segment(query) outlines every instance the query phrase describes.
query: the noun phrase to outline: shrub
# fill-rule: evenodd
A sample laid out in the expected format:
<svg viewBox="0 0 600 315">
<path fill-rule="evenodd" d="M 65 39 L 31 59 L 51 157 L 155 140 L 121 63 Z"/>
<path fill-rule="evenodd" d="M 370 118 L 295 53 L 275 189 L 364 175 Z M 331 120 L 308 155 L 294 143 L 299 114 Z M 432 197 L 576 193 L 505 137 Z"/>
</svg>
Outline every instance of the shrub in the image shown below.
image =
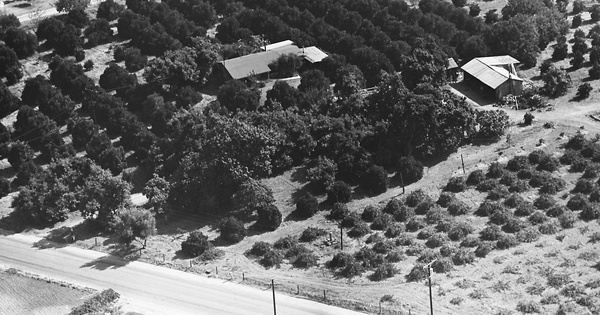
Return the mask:
<svg viewBox="0 0 600 315">
<path fill-rule="evenodd" d="M 513 247 L 519 244 L 519 242 L 517 238 L 513 235 L 507 234 L 501 234 L 496 243 L 496 247 L 499 249 L 507 249 L 511 247 Z"/>
<path fill-rule="evenodd" d="M 507 164 L 506 168 L 511 171 L 516 172 L 517 172 L 521 170 L 525 170 L 530 168 L 530 165 L 529 160 L 527 156 L 520 155 L 516 155 L 518 156 L 515 156 L 507 162 Z"/>
<path fill-rule="evenodd" d="M 388 278 L 390 278 L 397 274 L 399 271 L 393 264 L 389 263 L 384 263 L 376 268 L 376 269 L 370 278 L 374 281 L 379 281 Z"/>
<path fill-rule="evenodd" d="M 415 208 L 415 213 L 419 215 L 423 215 L 427 213 L 430 209 L 437 209 L 433 206 L 435 206 L 435 204 L 432 199 L 428 198 L 418 204 Z M 440 207 L 436 208 L 439 209 L 439 208 Z"/>
<path fill-rule="evenodd" d="M 491 178 L 499 178 L 503 176 L 504 174 L 504 170 L 503 166 L 499 163 L 498 162 L 495 162 L 491 163 L 486 174 L 486 177 Z"/>
<path fill-rule="evenodd" d="M 584 172 L 585 170 L 591 163 L 589 160 L 583 157 L 579 157 L 581 158 L 576 159 L 571 163 L 571 167 L 569 168 L 569 172 Z"/>
<path fill-rule="evenodd" d="M 506 223 L 502 228 L 503 231 L 509 233 L 516 233 L 520 231 L 528 226 L 527 221 L 522 220 L 517 218 L 512 217 L 508 219 Z"/>
<path fill-rule="evenodd" d="M 558 217 L 567 211 L 569 210 L 564 206 L 560 205 L 557 205 L 551 208 L 546 211 L 546 214 L 551 217 Z"/>
<path fill-rule="evenodd" d="M 457 193 L 457 192 L 461 192 L 465 190 L 467 185 L 465 179 L 462 177 L 459 176 L 455 177 L 451 177 L 447 183 L 444 189 L 444 190 Z"/>
<path fill-rule="evenodd" d="M 322 236 L 326 235 L 327 231 L 323 229 L 315 227 L 309 227 L 303 231 L 299 238 L 300 241 L 305 242 L 311 242 Z"/>
<path fill-rule="evenodd" d="M 598 178 L 596 177 L 600 176 L 600 165 L 597 163 L 592 163 L 587 166 L 583 174 L 582 173 L 582 178 L 591 179 Z"/>
<path fill-rule="evenodd" d="M 561 166 L 560 161 L 556 158 L 552 156 L 548 156 L 543 158 L 542 159 L 539 163 L 537 169 L 541 171 L 545 171 L 552 172 L 556 171 Z"/>
<path fill-rule="evenodd" d="M 431 267 L 434 272 L 439 273 L 445 273 L 449 272 L 454 269 L 453 268 L 453 263 L 451 259 L 447 257 L 442 257 L 432 263 Z"/>
<path fill-rule="evenodd" d="M 341 220 L 348 216 L 349 215 L 349 211 L 347 205 L 339 202 L 334 204 L 330 212 L 329 217 L 330 219 L 335 220 Z"/>
<path fill-rule="evenodd" d="M 326 266 L 331 269 L 342 268 L 344 268 L 349 265 L 356 261 L 355 260 L 353 256 L 347 253 L 341 252 L 335 254 L 333 258 L 328 262 L 327 262 Z"/>
<path fill-rule="evenodd" d="M 539 164 L 541 161 L 550 157 L 547 153 L 541 150 L 534 150 L 528 155 L 528 159 L 531 164 Z"/>
<path fill-rule="evenodd" d="M 600 218 L 600 207 L 597 203 L 593 203 L 587 205 L 580 214 L 581 219 L 585 220 L 586 221 L 594 220 Z"/>
<path fill-rule="evenodd" d="M 363 236 L 366 235 L 372 231 L 369 227 L 369 225 L 363 222 L 361 222 L 357 224 L 349 231 L 348 232 L 348 236 L 352 237 L 353 238 L 358 238 Z"/>
<path fill-rule="evenodd" d="M 406 199 L 406 205 L 410 207 L 416 207 L 418 204 L 427 200 L 431 200 L 431 197 L 426 194 L 423 190 L 419 189 L 417 189 L 409 194 Z"/>
<path fill-rule="evenodd" d="M 383 255 L 378 255 L 375 251 L 367 247 L 363 247 L 355 253 L 354 256 L 357 261 L 362 263 L 365 268 L 375 268 L 383 263 Z"/>
<path fill-rule="evenodd" d="M 520 179 L 531 179 L 532 177 L 536 172 L 536 171 L 529 169 L 525 169 L 517 172 L 517 177 Z"/>
<path fill-rule="evenodd" d="M 543 194 L 548 194 L 553 195 L 557 193 L 561 190 L 565 188 L 566 184 L 566 183 L 563 179 L 554 177 L 550 177 L 546 182 L 542 183 L 541 188 L 540 186 L 539 192 Z"/>
<path fill-rule="evenodd" d="M 588 241 L 588 243 L 594 243 L 600 242 L 600 232 L 594 232 L 590 237 Z"/>
<path fill-rule="evenodd" d="M 418 282 L 424 280 L 428 275 L 428 271 L 426 271 L 425 266 L 422 264 L 416 264 L 406 276 L 406 280 L 409 282 Z"/>
<path fill-rule="evenodd" d="M 595 187 L 590 194 L 588 199 L 589 199 L 590 202 L 600 202 L 600 189 L 597 187 Z"/>
<path fill-rule="evenodd" d="M 566 211 L 558 217 L 561 227 L 564 229 L 572 228 L 577 220 L 577 215 L 571 211 Z"/>
<path fill-rule="evenodd" d="M 533 301 L 529 301 L 525 302 L 521 301 L 517 304 L 517 310 L 523 313 L 541 313 L 541 307 L 539 303 Z"/>
<path fill-rule="evenodd" d="M 465 238 L 460 244 L 461 247 L 477 247 L 481 245 L 482 244 L 481 240 L 477 237 L 472 235 L 469 235 L 465 237 Z"/>
<path fill-rule="evenodd" d="M 435 232 L 435 230 L 433 227 L 429 226 L 424 228 L 417 234 L 417 238 L 420 239 L 427 239 L 432 236 Z"/>
<path fill-rule="evenodd" d="M 386 254 L 390 252 L 394 247 L 394 245 L 391 241 L 387 240 L 377 241 L 373 246 L 373 250 L 377 253 L 382 254 Z"/>
<path fill-rule="evenodd" d="M 198 231 L 194 231 L 189 234 L 186 240 L 182 242 L 181 247 L 182 247 L 181 251 L 186 255 L 190 257 L 196 257 L 202 254 L 207 250 L 211 249 L 214 246 L 208 241 L 208 237 L 203 234 L 202 232 Z"/>
<path fill-rule="evenodd" d="M 548 280 L 548 285 L 556 289 L 563 287 L 563 286 L 571 281 L 571 279 L 568 274 L 564 273 L 557 273 L 551 272 L 546 278 L 547 282 Z"/>
<path fill-rule="evenodd" d="M 518 178 L 515 174 L 508 172 L 507 172 L 500 178 L 499 183 L 507 187 L 509 187 L 513 185 L 517 182 Z"/>
<path fill-rule="evenodd" d="M 406 249 L 406 254 L 410 256 L 416 256 L 421 254 L 426 248 L 424 245 L 415 243 L 416 244 L 410 245 L 408 249 Z"/>
<path fill-rule="evenodd" d="M 579 160 L 583 158 L 582 157 L 579 151 L 581 149 L 575 150 L 571 149 L 567 149 L 559 159 L 559 161 L 563 164 L 567 165 L 571 165 L 575 160 Z"/>
<path fill-rule="evenodd" d="M 382 214 L 375 218 L 371 225 L 371 229 L 376 230 L 385 230 L 390 226 L 393 224 L 393 218 L 390 214 L 386 213 L 382 213 Z"/>
<path fill-rule="evenodd" d="M 456 197 L 454 195 L 454 194 L 447 192 L 442 192 L 439 197 L 436 203 L 442 207 L 448 207 L 448 206 L 452 201 L 456 200 Z"/>
<path fill-rule="evenodd" d="M 358 223 L 362 222 L 360 215 L 354 212 L 350 212 L 352 213 L 349 213 L 342 219 L 340 223 L 341 227 L 346 228 L 351 228 L 358 224 Z"/>
<path fill-rule="evenodd" d="M 406 259 L 406 257 L 401 251 L 397 250 L 391 250 L 386 256 L 384 261 L 392 263 L 402 261 Z"/>
<path fill-rule="evenodd" d="M 529 202 L 524 202 L 518 206 L 517 207 L 514 214 L 518 216 L 527 216 L 532 214 L 535 210 L 535 208 L 533 204 Z"/>
<path fill-rule="evenodd" d="M 399 222 L 405 222 L 409 220 L 415 216 L 415 213 L 414 209 L 406 206 L 401 206 L 399 210 L 394 213 L 394 219 Z"/>
<path fill-rule="evenodd" d="M 535 225 L 541 224 L 547 222 L 549 219 L 547 215 L 544 212 L 540 211 L 536 211 L 535 213 L 531 214 L 528 221 Z"/>
<path fill-rule="evenodd" d="M 225 240 L 231 242 L 236 243 L 242 240 L 246 235 L 246 229 L 241 221 L 233 217 L 228 217 L 223 219 L 220 223 L 219 228 L 221 237 Z"/>
<path fill-rule="evenodd" d="M 495 246 L 493 242 L 485 242 L 480 245 L 477 248 L 474 253 L 478 257 L 484 258 L 485 257 L 493 250 L 495 249 Z"/>
<path fill-rule="evenodd" d="M 448 242 L 448 236 L 446 236 L 446 234 L 441 233 L 437 233 L 429 237 L 429 238 L 425 244 L 428 247 L 432 248 L 436 248 L 442 246 Z"/>
<path fill-rule="evenodd" d="M 461 248 L 452 256 L 452 260 L 455 265 L 461 265 L 468 264 L 474 262 L 475 258 L 475 256 L 473 252 L 472 251 L 465 248 Z"/>
<path fill-rule="evenodd" d="M 337 203 L 348 203 L 351 198 L 352 190 L 349 185 L 342 181 L 335 181 L 327 191 L 327 198 L 330 202 Z"/>
<path fill-rule="evenodd" d="M 532 174 L 530 181 L 529 179 L 529 184 L 533 187 L 540 187 L 551 180 L 552 180 L 552 176 L 550 173 L 546 172 L 537 172 Z"/>
<path fill-rule="evenodd" d="M 550 294 L 552 295 L 548 295 L 541 299 L 540 303 L 545 305 L 552 304 L 558 304 L 560 301 L 560 299 L 558 295 L 556 294 Z"/>
<path fill-rule="evenodd" d="M 392 215 L 397 211 L 403 206 L 400 200 L 394 198 L 390 200 L 383 209 L 383 212 L 390 214 L 392 214 Z"/>
<path fill-rule="evenodd" d="M 517 194 L 511 194 L 511 195 L 507 197 L 504 201 L 504 205 L 511 208 L 515 208 L 524 203 L 525 203 L 525 200 L 521 195 Z"/>
<path fill-rule="evenodd" d="M 540 225 L 539 224 L 538 230 L 543 234 L 547 235 L 551 235 L 556 233 L 560 231 L 560 226 L 558 222 L 554 220 L 547 222 Z"/>
<path fill-rule="evenodd" d="M 421 218 L 413 217 L 406 223 L 406 230 L 410 232 L 413 232 L 423 228 L 425 225 L 422 219 Z"/>
<path fill-rule="evenodd" d="M 298 246 L 298 242 L 296 238 L 288 235 L 284 237 L 277 240 L 274 244 L 274 248 L 283 250 L 287 250 Z"/>
<path fill-rule="evenodd" d="M 496 209 L 503 209 L 503 207 L 498 203 L 487 201 L 483 201 L 479 206 L 476 212 L 474 213 L 478 216 L 488 216 L 492 214 Z"/>
<path fill-rule="evenodd" d="M 529 227 L 518 232 L 516 236 L 518 241 L 521 242 L 529 243 L 537 241 L 541 235 L 540 231 L 539 230 L 534 228 L 535 227 Z"/>
<path fill-rule="evenodd" d="M 257 241 L 259 242 L 254 243 L 252 247 L 249 251 L 248 253 L 251 255 L 258 256 L 262 256 L 266 254 L 268 252 L 272 250 L 272 246 L 270 243 L 262 241 Z"/>
<path fill-rule="evenodd" d="M 440 255 L 443 257 L 449 257 L 455 253 L 456 253 L 458 249 L 459 248 L 452 244 L 446 244 L 442 246 L 441 246 L 439 250 Z"/>
<path fill-rule="evenodd" d="M 299 198 L 297 202 L 295 211 L 298 216 L 305 218 L 311 217 L 318 212 L 318 199 L 310 193 L 309 193 Z"/>
<path fill-rule="evenodd" d="M 369 194 L 373 195 L 377 195 L 385 192 L 388 188 L 389 184 L 389 180 L 388 175 L 384 168 L 377 165 L 373 165 L 369 167 L 361 177 L 360 184 L 365 191 Z"/>
<path fill-rule="evenodd" d="M 456 241 L 460 240 L 466 237 L 473 232 L 473 229 L 468 223 L 458 223 L 451 227 L 449 231 L 448 232 L 448 236 L 451 240 Z"/>
<path fill-rule="evenodd" d="M 526 192 L 527 191 L 531 189 L 531 187 L 528 182 L 528 180 L 519 180 L 509 187 L 509 192 L 514 193 Z"/>
<path fill-rule="evenodd" d="M 472 172 L 471 172 L 468 177 L 466 183 L 467 184 L 472 186 L 476 186 L 480 183 L 486 179 L 483 170 L 476 170 Z"/>
<path fill-rule="evenodd" d="M 113 304 L 120 298 L 120 294 L 116 292 L 112 289 L 106 289 L 99 293 L 86 300 L 81 306 L 74 307 L 68 315 L 79 315 L 100 313 L 104 313 L 107 307 Z"/>
<path fill-rule="evenodd" d="M 283 261 L 283 255 L 280 251 L 276 250 L 271 250 L 264 254 L 264 255 L 259 262 L 262 266 L 266 267 L 279 266 Z"/>
<path fill-rule="evenodd" d="M 388 238 L 393 238 L 397 237 L 403 233 L 405 232 L 405 230 L 404 225 L 398 224 L 392 224 L 391 226 L 387 228 L 386 232 L 383 234 Z"/>
<path fill-rule="evenodd" d="M 546 194 L 541 194 L 534 202 L 534 206 L 538 209 L 544 210 L 554 206 L 556 203 L 555 199 L 550 195 Z"/>
<path fill-rule="evenodd" d="M 566 205 L 568 209 L 575 211 L 584 209 L 589 203 L 587 197 L 584 195 L 579 193 L 574 195 L 573 195 L 569 200 Z"/>
<path fill-rule="evenodd" d="M 496 201 L 500 199 L 504 198 L 509 195 L 509 191 L 506 187 L 502 186 L 495 186 L 497 187 L 492 188 L 488 193 L 487 199 Z"/>
<path fill-rule="evenodd" d="M 304 251 L 299 254 L 294 260 L 292 264 L 296 267 L 299 268 L 308 268 L 319 265 L 318 264 L 318 258 L 316 254 L 312 252 L 308 251 Z"/>
<path fill-rule="evenodd" d="M 467 214 L 471 211 L 467 204 L 459 200 L 455 200 L 448 205 L 448 213 L 449 213 L 454 216 L 463 215 Z"/>
<path fill-rule="evenodd" d="M 559 292 L 564 296 L 573 299 L 575 299 L 585 295 L 585 288 L 582 286 L 578 284 L 568 284 Z"/>
<path fill-rule="evenodd" d="M 499 207 L 493 210 L 493 211 L 489 216 L 489 221 L 494 224 L 502 225 L 508 222 L 509 222 L 509 220 L 513 218 L 513 215 L 511 211 L 499 205 Z"/>
<path fill-rule="evenodd" d="M 363 272 L 364 274 L 364 268 L 360 263 L 356 262 L 352 262 L 342 269 L 340 272 L 341 275 L 347 278 L 351 278 L 356 277 L 362 275 Z"/>
<path fill-rule="evenodd" d="M 444 218 L 437 223 L 436 227 L 435 227 L 438 232 L 447 232 L 456 224 L 452 218 Z"/>
<path fill-rule="evenodd" d="M 436 224 L 448 218 L 447 213 L 446 211 L 438 207 L 435 207 L 431 209 L 425 214 L 425 219 L 426 223 L 431 224 Z"/>
<path fill-rule="evenodd" d="M 483 192 L 487 192 L 493 189 L 499 185 L 498 181 L 494 179 L 486 179 L 478 184 L 476 188 L 478 191 Z"/>
<path fill-rule="evenodd" d="M 427 263 L 440 258 L 440 254 L 434 250 L 428 249 L 426 249 L 422 251 L 420 256 L 417 259 L 418 262 Z"/>
<path fill-rule="evenodd" d="M 381 211 L 376 207 L 372 205 L 368 205 L 363 211 L 361 215 L 362 220 L 366 221 L 367 222 L 371 222 L 377 217 L 381 214 Z"/>
<path fill-rule="evenodd" d="M 134 47 L 130 47 L 125 50 L 124 54 L 125 65 L 126 69 L 130 72 L 135 72 L 145 68 L 147 66 L 148 60 L 147 56 L 141 54 L 140 49 Z"/>
<path fill-rule="evenodd" d="M 587 194 L 591 193 L 593 188 L 594 188 L 594 184 L 591 180 L 585 179 L 579 179 L 576 183 L 575 188 L 574 186 L 573 192 L 578 193 Z"/>
<path fill-rule="evenodd" d="M 275 205 L 271 204 L 263 204 L 258 207 L 257 211 L 258 217 L 257 221 L 255 225 L 261 229 L 268 231 L 275 231 L 281 225 L 282 221 L 282 215 L 279 209 Z"/>
<path fill-rule="evenodd" d="M 8 179 L 4 178 L 0 178 L 0 198 L 7 196 L 10 192 L 10 182 Z"/>
<path fill-rule="evenodd" d="M 422 163 L 417 160 L 412 156 L 407 157 L 403 157 L 398 161 L 397 166 L 397 171 L 395 176 L 398 180 L 400 175 L 405 186 L 406 185 L 419 181 L 423 176 L 423 169 L 424 167 Z"/>
<path fill-rule="evenodd" d="M 480 234 L 480 238 L 483 240 L 491 241 L 495 241 L 499 239 L 503 234 L 500 227 L 499 226 L 494 224 L 490 224 L 482 230 L 481 230 Z"/>
<path fill-rule="evenodd" d="M 413 236 L 405 233 L 402 233 L 396 240 L 396 245 L 399 246 L 410 246 L 415 244 L 415 241 Z"/>
</svg>

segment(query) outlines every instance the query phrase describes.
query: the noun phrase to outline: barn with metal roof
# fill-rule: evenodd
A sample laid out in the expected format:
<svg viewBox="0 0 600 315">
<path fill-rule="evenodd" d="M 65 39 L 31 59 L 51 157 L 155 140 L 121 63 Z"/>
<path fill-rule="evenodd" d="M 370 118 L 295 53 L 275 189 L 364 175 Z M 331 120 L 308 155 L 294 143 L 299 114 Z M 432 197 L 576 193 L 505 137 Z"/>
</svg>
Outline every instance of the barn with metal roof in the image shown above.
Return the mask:
<svg viewBox="0 0 600 315">
<path fill-rule="evenodd" d="M 221 63 L 231 78 L 236 79 L 242 79 L 254 75 L 261 75 L 268 74 L 271 70 L 268 65 L 277 60 L 280 56 L 288 54 L 295 54 L 303 58 L 310 63 L 316 63 L 322 61 L 328 55 L 315 46 L 300 48 L 288 40 L 272 44 L 266 46 L 264 51 L 222 61 Z"/>
<path fill-rule="evenodd" d="M 481 90 L 490 94 L 493 93 L 496 99 L 501 99 L 505 96 L 510 94 L 515 95 L 521 95 L 523 88 L 523 79 L 518 76 L 514 65 L 520 63 L 517 59 L 507 55 L 502 56 L 498 56 L 474 58 L 466 64 L 461 67 L 465 74 L 465 80 L 472 82 L 478 85 Z"/>
</svg>

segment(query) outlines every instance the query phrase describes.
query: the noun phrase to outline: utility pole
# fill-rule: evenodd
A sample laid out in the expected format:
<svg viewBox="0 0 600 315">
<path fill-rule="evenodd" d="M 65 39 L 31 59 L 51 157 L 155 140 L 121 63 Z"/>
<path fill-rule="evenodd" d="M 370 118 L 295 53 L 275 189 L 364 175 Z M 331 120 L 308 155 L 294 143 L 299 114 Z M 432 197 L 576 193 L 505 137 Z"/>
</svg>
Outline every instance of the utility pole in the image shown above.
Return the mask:
<svg viewBox="0 0 600 315">
<path fill-rule="evenodd" d="M 343 252 L 344 247 L 343 249 L 343 229 L 341 223 L 340 224 L 340 243 L 341 249 Z"/>
<path fill-rule="evenodd" d="M 428 264 L 423 267 L 428 269 L 428 273 L 429 291 L 430 307 L 431 315 L 433 315 L 434 314 L 433 309 L 432 295 L 431 280 L 431 276 L 432 270 L 431 265 L 438 259 L 435 259 Z"/>
<path fill-rule="evenodd" d="M 272 288 L 273 302 L 274 315 L 278 314 L 276 313 L 276 309 L 275 292 L 274 281 L 273 278 L 271 284 Z"/>
</svg>

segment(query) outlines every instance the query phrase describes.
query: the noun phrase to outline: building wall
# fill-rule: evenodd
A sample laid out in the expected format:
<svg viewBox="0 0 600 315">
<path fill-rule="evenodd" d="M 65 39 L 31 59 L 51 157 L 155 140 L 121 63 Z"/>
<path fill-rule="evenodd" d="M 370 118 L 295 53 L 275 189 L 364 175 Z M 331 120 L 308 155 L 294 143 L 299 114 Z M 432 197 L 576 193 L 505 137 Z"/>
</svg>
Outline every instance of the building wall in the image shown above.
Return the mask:
<svg viewBox="0 0 600 315">
<path fill-rule="evenodd" d="M 503 98 L 505 96 L 510 94 L 517 95 L 521 95 L 523 89 L 522 85 L 523 81 L 513 80 L 508 80 L 496 88 L 496 98 L 499 100 Z"/>
</svg>

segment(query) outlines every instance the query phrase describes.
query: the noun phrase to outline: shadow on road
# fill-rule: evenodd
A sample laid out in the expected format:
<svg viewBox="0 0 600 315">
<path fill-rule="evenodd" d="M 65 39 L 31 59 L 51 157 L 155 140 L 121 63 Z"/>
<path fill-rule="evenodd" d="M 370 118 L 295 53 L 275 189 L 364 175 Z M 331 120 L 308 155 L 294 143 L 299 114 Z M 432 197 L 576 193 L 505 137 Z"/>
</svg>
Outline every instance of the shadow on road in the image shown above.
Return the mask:
<svg viewBox="0 0 600 315">
<path fill-rule="evenodd" d="M 115 256 L 111 255 L 107 255 L 84 264 L 79 267 L 82 268 L 91 268 L 100 270 L 115 269 L 126 266 L 131 261 Z"/>
</svg>

